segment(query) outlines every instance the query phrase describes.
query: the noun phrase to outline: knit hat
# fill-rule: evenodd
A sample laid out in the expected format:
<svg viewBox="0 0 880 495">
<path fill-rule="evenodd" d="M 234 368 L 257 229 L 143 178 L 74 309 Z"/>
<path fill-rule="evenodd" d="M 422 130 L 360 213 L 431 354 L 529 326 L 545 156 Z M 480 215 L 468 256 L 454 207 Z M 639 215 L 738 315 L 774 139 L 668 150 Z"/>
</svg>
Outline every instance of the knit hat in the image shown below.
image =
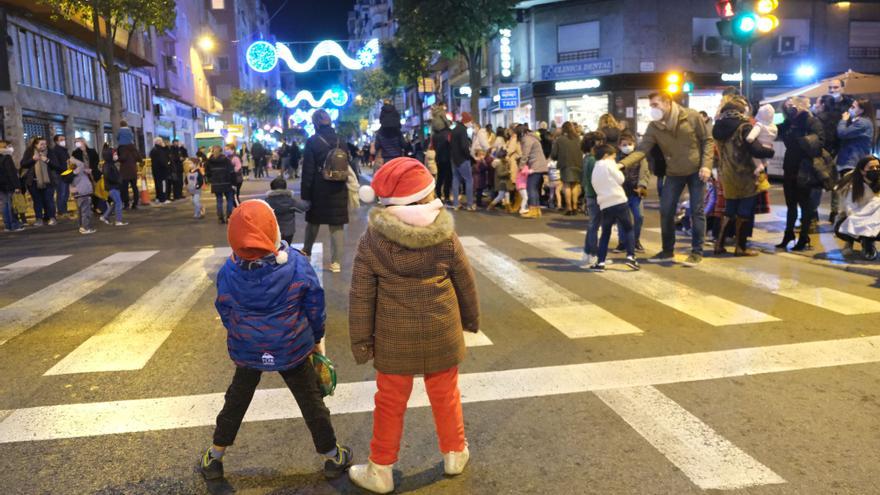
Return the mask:
<svg viewBox="0 0 880 495">
<path fill-rule="evenodd" d="M 461 124 L 465 124 L 469 123 L 473 121 L 471 114 L 467 112 L 463 112 L 461 118 Z"/>
<path fill-rule="evenodd" d="M 269 204 L 262 200 L 256 199 L 243 202 L 233 212 L 229 219 L 227 234 L 228 241 L 235 255 L 244 260 L 254 261 L 274 253 L 277 264 L 283 264 L 287 262 L 288 258 L 286 251 L 280 250 L 282 246 L 280 230 L 273 210 Z"/>
<path fill-rule="evenodd" d="M 417 160 L 407 157 L 401 157 L 387 161 L 375 174 L 372 181 L 372 186 L 362 186 L 359 191 L 360 199 L 366 203 L 372 203 L 377 195 L 383 205 L 408 205 L 419 201 L 429 195 L 435 189 L 435 182 L 432 176 L 425 166 Z"/>
</svg>

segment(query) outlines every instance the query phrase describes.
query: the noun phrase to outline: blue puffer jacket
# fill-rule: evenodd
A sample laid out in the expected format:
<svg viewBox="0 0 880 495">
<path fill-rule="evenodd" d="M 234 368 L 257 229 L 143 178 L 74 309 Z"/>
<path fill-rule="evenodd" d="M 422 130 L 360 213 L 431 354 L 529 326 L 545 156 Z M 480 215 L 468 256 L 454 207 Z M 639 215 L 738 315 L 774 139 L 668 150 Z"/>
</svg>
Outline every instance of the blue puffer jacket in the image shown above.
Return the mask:
<svg viewBox="0 0 880 495">
<path fill-rule="evenodd" d="M 279 371 L 294 368 L 303 362 L 313 350 L 315 343 L 323 338 L 326 315 L 324 293 L 316 275 L 307 258 L 294 249 L 285 246 L 289 258 L 286 264 L 277 264 L 272 256 L 262 259 L 259 266 L 236 259 L 228 259 L 219 272 L 217 278 L 218 295 L 215 305 L 227 330 L 227 345 L 230 356 L 237 366 L 266 371 Z"/>
<path fill-rule="evenodd" d="M 874 129 L 870 119 L 860 116 L 852 120 L 842 119 L 838 124 L 837 132 L 839 139 L 839 150 L 837 158 L 837 164 L 838 170 L 854 169 L 858 161 L 865 156 L 870 155 Z"/>
</svg>

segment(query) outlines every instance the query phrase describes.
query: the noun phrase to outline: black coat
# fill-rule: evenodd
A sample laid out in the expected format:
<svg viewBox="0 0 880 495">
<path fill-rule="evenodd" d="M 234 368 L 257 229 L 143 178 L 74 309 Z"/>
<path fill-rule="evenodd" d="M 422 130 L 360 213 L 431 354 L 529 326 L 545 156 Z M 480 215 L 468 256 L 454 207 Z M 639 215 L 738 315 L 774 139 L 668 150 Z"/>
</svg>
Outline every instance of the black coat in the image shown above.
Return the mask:
<svg viewBox="0 0 880 495">
<path fill-rule="evenodd" d="M 436 153 L 436 161 L 438 165 L 451 163 L 451 132 L 447 127 L 439 131 L 435 131 L 431 136 L 431 144 Z"/>
<path fill-rule="evenodd" d="M 295 198 L 290 190 L 285 189 L 281 190 L 273 190 L 269 191 L 266 197 L 266 201 L 272 208 L 276 217 L 282 237 L 292 237 L 295 233 L 295 213 L 301 213 L 307 211 L 309 205 L 304 201 Z"/>
<path fill-rule="evenodd" d="M 329 152 L 337 143 L 337 135 L 331 126 L 322 126 L 317 129 L 317 134 L 309 138 L 306 143 L 303 160 L 301 194 L 303 199 L 310 202 L 311 206 L 306 215 L 306 221 L 311 224 L 324 225 L 344 225 L 349 223 L 348 206 L 348 190 L 346 182 L 340 182 L 328 181 L 323 178 L 322 172 L 325 160 Z"/>
<path fill-rule="evenodd" d="M 457 167 L 467 160 L 470 160 L 470 147 L 471 143 L 467 133 L 467 129 L 464 124 L 458 123 L 452 131 L 450 154 L 453 167 Z"/>
<path fill-rule="evenodd" d="M 91 148 L 86 148 L 86 154 L 88 158 L 88 164 L 94 181 L 100 180 L 102 173 L 99 164 L 100 160 L 98 156 L 97 151 Z M 72 156 L 75 160 L 83 161 L 83 151 L 78 148 L 73 151 Z"/>
<path fill-rule="evenodd" d="M 836 157 L 840 146 L 837 134 L 837 126 L 841 118 L 841 113 L 828 111 L 817 114 L 816 116 L 822 124 L 824 132 L 824 148 L 834 157 Z"/>
<path fill-rule="evenodd" d="M 183 161 L 188 158 L 188 154 L 186 148 L 182 146 L 176 146 L 178 147 L 171 146 L 169 152 L 171 175 L 173 180 L 182 181 L 184 176 Z"/>
<path fill-rule="evenodd" d="M 801 112 L 797 117 L 786 119 L 779 128 L 786 150 L 783 161 L 783 170 L 784 176 L 796 176 L 801 163 L 805 159 L 811 159 L 815 157 L 815 151 L 810 145 L 810 136 L 818 145 L 820 150 L 824 143 L 824 129 L 821 121 L 807 112 Z"/>
<path fill-rule="evenodd" d="M 170 163 L 170 150 L 165 146 L 155 146 L 150 152 L 150 157 L 152 164 L 153 177 L 160 180 L 168 178 L 171 172 Z"/>
<path fill-rule="evenodd" d="M 0 151 L 0 192 L 4 192 L 9 193 L 22 188 L 19 178 L 18 171 L 10 154 Z"/>
<path fill-rule="evenodd" d="M 66 147 L 62 147 L 56 145 L 48 150 L 49 163 L 49 167 L 52 172 L 59 174 L 68 169 L 67 163 L 70 157 L 69 152 Z"/>
<path fill-rule="evenodd" d="M 211 191 L 214 193 L 227 193 L 231 191 L 235 173 L 233 164 L 229 158 L 224 155 L 214 156 L 207 160 L 206 169 L 206 174 L 208 181 L 211 185 Z"/>
</svg>

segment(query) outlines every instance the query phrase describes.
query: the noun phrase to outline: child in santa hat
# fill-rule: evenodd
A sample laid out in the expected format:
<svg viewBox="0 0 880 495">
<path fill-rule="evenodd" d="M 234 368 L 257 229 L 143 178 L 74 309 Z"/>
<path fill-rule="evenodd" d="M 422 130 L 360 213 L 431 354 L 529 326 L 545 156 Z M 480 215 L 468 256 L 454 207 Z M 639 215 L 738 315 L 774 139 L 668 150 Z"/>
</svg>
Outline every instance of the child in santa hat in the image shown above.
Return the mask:
<svg viewBox="0 0 880 495">
<path fill-rule="evenodd" d="M 223 457 L 227 447 L 232 445 L 260 380 L 263 371 L 278 371 L 295 398 L 318 453 L 324 456 L 324 475 L 328 478 L 340 477 L 349 467 L 353 457 L 350 449 L 337 443 L 329 412 L 324 404 L 317 374 L 308 358 L 314 351 L 324 355 L 325 309 L 324 292 L 315 273 L 306 257 L 282 241 L 278 223 L 271 207 L 263 200 L 251 200 L 241 204 L 230 216 L 227 237 L 234 254 L 224 264 L 217 276 L 218 295 L 215 305 L 227 330 L 228 351 L 236 367 L 232 382 L 225 395 L 225 403 L 218 417 L 212 445 L 201 457 L 199 465 L 201 473 L 208 480 L 223 478 Z"/>
<path fill-rule="evenodd" d="M 455 475 L 462 473 L 469 458 L 458 385 L 458 366 L 465 354 L 463 331 L 477 332 L 479 328 L 479 307 L 473 272 L 454 229 L 453 218 L 434 195 L 435 183 L 429 171 L 415 159 L 402 157 L 387 162 L 374 176 L 371 187 L 361 187 L 361 198 L 368 203 L 378 196 L 382 205 L 370 211 L 368 229 L 360 240 L 354 262 L 350 298 L 349 328 L 353 354 L 359 365 L 372 359 L 377 372 L 373 433 L 369 463 L 350 467 L 349 476 L 356 485 L 378 493 L 393 492 L 392 466 L 397 460 L 404 418 L 415 375 L 424 375 L 425 388 L 430 399 L 446 474 Z"/>
</svg>

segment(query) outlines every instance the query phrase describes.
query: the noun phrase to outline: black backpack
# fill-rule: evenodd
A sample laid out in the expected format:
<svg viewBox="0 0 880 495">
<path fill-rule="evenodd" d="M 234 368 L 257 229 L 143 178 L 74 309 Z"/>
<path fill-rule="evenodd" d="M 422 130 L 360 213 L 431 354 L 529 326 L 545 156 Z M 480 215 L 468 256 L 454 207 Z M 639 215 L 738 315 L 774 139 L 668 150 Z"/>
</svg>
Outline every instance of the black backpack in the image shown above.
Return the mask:
<svg viewBox="0 0 880 495">
<path fill-rule="evenodd" d="M 322 175 L 325 180 L 336 182 L 347 182 L 349 174 L 350 160 L 348 152 L 339 146 L 340 140 L 337 138 L 336 146 L 329 151 L 325 159 L 322 170 Z M 328 146 L 331 146 L 322 136 L 317 135 L 319 139 Z"/>
</svg>

